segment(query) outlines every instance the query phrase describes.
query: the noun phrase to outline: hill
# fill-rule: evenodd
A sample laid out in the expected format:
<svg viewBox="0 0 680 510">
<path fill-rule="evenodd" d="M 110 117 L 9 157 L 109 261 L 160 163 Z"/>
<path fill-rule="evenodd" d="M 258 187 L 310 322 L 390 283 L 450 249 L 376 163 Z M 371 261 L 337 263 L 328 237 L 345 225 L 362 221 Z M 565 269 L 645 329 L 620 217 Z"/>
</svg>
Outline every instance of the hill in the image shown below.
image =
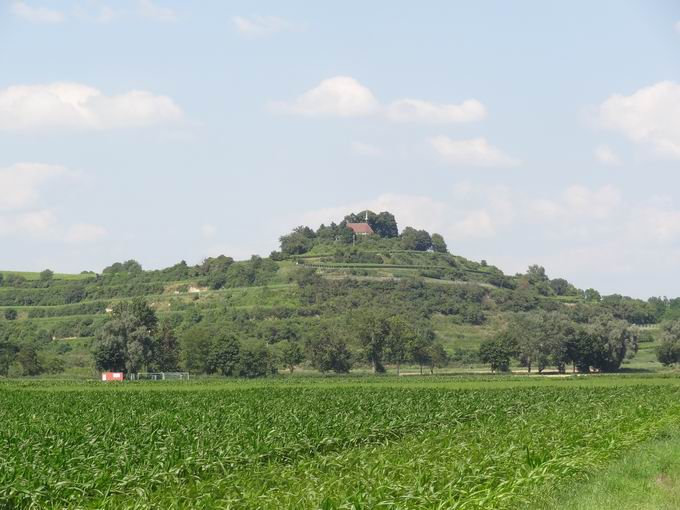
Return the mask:
<svg viewBox="0 0 680 510">
<path fill-rule="evenodd" d="M 27 375 L 48 372 L 87 376 L 94 374 L 98 357 L 92 357 L 93 341 L 111 323 L 128 313 L 131 299 L 141 301 L 155 317 L 153 337 L 142 350 L 159 350 L 161 331 L 173 350 L 171 366 L 198 372 L 230 372 L 208 362 L 215 338 L 234 337 L 243 352 L 265 365 L 265 369 L 232 368 L 246 375 L 261 375 L 283 366 L 319 366 L 328 345 L 341 341 L 356 368 L 371 363 L 367 348 L 358 337 L 365 315 L 375 312 L 387 317 L 404 317 L 410 329 L 444 348 L 447 365 L 471 368 L 480 367 L 479 349 L 482 341 L 495 339 L 516 314 L 556 314 L 584 325 L 605 318 L 647 327 L 635 343 L 654 340 L 658 322 L 675 317 L 680 307 L 677 301 L 658 298 L 643 301 L 616 295 L 602 297 L 595 289 L 579 290 L 563 278 L 549 278 L 541 266 L 530 266 L 525 274 L 508 275 L 485 261 L 476 262 L 450 253 L 442 236 L 408 227 L 399 232 L 394 216 L 387 212 L 375 213 L 348 214 L 340 223 L 314 229 L 302 226 L 281 237 L 281 249 L 266 258 L 256 257 L 240 262 L 226 256 L 209 258 L 192 267 L 183 261 L 164 269 L 147 271 L 134 260 L 111 264 L 99 274 L 86 272 L 75 274 L 0 272 L 0 374 Z M 355 234 L 347 225 L 367 218 L 374 235 Z M 297 362 L 284 362 L 285 350 L 298 346 L 301 353 Z M 411 354 L 403 362 L 436 365 L 431 354 L 418 361 Z M 145 359 L 143 370 L 164 368 Z M 389 362 L 387 352 L 381 361 Z"/>
</svg>

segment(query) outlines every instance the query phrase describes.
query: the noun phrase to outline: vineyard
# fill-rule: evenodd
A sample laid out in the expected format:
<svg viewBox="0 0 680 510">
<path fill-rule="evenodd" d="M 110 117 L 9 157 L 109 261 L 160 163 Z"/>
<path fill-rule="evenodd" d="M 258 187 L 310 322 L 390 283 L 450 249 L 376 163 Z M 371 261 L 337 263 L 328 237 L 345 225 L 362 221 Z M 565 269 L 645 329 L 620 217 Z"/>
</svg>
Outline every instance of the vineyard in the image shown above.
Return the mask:
<svg viewBox="0 0 680 510">
<path fill-rule="evenodd" d="M 581 480 L 629 448 L 664 431 L 680 418 L 680 389 L 675 379 L 607 378 L 531 383 L 501 379 L 491 383 L 432 378 L 427 380 L 302 378 L 262 383 L 213 381 L 182 383 L 127 383 L 111 386 L 92 383 L 5 382 L 0 385 L 0 508 L 377 508 L 519 508 L 568 483 Z"/>
</svg>

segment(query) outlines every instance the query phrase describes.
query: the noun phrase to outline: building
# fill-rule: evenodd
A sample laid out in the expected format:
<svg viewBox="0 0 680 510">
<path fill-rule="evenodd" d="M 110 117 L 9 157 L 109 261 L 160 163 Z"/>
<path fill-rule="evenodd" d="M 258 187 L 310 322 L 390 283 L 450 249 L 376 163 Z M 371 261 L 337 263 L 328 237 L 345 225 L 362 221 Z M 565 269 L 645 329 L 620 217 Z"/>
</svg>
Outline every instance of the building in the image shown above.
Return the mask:
<svg viewBox="0 0 680 510">
<path fill-rule="evenodd" d="M 368 223 L 347 223 L 346 226 L 353 231 L 354 234 L 359 235 L 370 235 L 375 233 Z"/>
<path fill-rule="evenodd" d="M 362 223 L 347 223 L 346 227 L 352 230 L 355 235 L 371 235 L 375 233 L 368 223 L 368 211 L 366 211 L 365 216 L 365 221 Z"/>
</svg>

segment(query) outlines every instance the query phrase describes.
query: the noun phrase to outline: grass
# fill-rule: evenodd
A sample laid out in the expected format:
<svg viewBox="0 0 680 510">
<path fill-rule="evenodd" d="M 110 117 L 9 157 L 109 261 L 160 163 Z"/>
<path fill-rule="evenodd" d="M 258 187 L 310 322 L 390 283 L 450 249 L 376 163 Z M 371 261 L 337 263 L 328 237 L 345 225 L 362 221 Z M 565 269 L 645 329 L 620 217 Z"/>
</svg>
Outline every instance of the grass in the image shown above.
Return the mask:
<svg viewBox="0 0 680 510">
<path fill-rule="evenodd" d="M 494 331 L 493 327 L 487 324 L 479 326 L 467 324 L 458 324 L 455 317 L 440 315 L 436 315 L 432 317 L 432 325 L 438 338 L 449 351 L 460 349 L 470 351 L 474 351 L 478 350 L 480 345 L 485 339 L 490 338 Z"/>
<path fill-rule="evenodd" d="M 53 275 L 53 279 L 60 280 L 82 280 L 93 277 L 93 274 L 76 274 L 56 273 Z M 4 271 L 4 270 L 0 272 L 4 276 L 11 274 L 19 275 L 23 277 L 27 280 L 40 280 L 40 272 L 11 271 Z"/>
<path fill-rule="evenodd" d="M 614 457 L 654 436 L 680 418 L 680 379 L 673 377 L 575 377 L 562 380 L 526 377 L 345 377 L 292 377 L 259 381 L 227 381 L 214 379 L 176 383 L 120 383 L 29 380 L 0 382 L 0 507 L 17 508 L 380 508 L 524 508 L 542 496 L 595 473 Z"/>
<path fill-rule="evenodd" d="M 569 508 L 576 510 L 674 510 L 680 508 L 680 432 L 676 428 L 671 432 L 664 432 L 657 437 L 641 444 L 627 452 L 585 483 L 574 485 L 558 495 L 552 494 L 543 502 L 543 509 L 558 508 L 560 501 L 567 499 L 571 502 Z"/>
</svg>

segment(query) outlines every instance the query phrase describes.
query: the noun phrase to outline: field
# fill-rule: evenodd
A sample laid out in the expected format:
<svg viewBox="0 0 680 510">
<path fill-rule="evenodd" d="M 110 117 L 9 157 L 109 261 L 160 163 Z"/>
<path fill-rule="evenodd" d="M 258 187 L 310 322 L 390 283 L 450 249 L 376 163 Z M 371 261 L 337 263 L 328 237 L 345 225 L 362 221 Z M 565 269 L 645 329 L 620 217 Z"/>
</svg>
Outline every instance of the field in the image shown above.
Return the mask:
<svg viewBox="0 0 680 510">
<path fill-rule="evenodd" d="M 632 449 L 672 434 L 680 416 L 680 379 L 672 377 L 589 376 L 562 379 L 530 377 L 499 378 L 393 377 L 292 377 L 260 381 L 203 380 L 180 383 L 126 383 L 106 386 L 96 382 L 12 381 L 0 382 L 0 508 L 11 508 L 445 508 L 520 508 L 531 503 L 549 505 L 562 491 L 577 491 L 587 478 L 604 473 L 603 468 Z"/>
</svg>

